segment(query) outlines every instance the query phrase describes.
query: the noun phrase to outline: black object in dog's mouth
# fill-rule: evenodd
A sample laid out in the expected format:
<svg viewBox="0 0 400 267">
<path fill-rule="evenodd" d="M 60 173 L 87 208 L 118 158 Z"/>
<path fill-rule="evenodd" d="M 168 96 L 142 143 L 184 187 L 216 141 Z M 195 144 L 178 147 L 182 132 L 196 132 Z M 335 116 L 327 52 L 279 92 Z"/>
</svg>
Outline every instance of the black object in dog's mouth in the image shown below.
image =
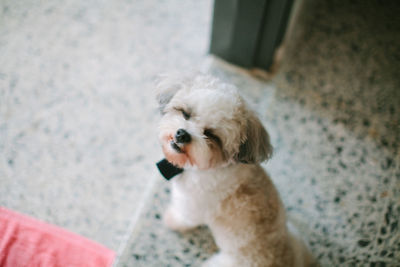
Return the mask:
<svg viewBox="0 0 400 267">
<path fill-rule="evenodd" d="M 171 140 L 171 144 L 172 148 L 178 152 L 179 153 L 183 153 L 183 152 L 182 150 L 174 140 Z"/>
</svg>

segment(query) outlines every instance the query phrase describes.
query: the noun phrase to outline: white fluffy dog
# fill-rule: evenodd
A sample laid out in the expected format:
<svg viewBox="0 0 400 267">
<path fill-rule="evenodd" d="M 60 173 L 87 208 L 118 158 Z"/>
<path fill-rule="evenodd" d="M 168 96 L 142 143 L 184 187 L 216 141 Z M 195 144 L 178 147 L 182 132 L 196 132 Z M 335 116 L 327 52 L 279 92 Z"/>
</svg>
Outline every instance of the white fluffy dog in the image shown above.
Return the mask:
<svg viewBox="0 0 400 267">
<path fill-rule="evenodd" d="M 209 226 L 220 251 L 204 263 L 204 266 L 240 266 L 244 267 L 257 266 L 311 266 L 312 258 L 304 245 L 288 232 L 285 216 L 285 211 L 278 193 L 270 179 L 259 163 L 269 158 L 272 152 L 269 136 L 257 117 L 247 106 L 245 102 L 234 87 L 207 75 L 197 74 L 190 76 L 175 75 L 162 77 L 158 84 L 158 99 L 162 116 L 159 136 L 166 159 L 174 165 L 182 168 L 183 172 L 171 180 L 172 186 L 172 201 L 163 218 L 166 225 L 173 230 L 182 231 L 204 224 Z"/>
</svg>

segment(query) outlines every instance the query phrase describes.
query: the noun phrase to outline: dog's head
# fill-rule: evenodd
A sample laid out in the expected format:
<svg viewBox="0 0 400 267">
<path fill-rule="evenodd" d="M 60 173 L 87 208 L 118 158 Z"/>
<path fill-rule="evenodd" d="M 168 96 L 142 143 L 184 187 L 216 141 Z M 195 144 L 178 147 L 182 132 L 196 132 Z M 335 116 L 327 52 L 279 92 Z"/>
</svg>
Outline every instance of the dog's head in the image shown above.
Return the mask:
<svg viewBox="0 0 400 267">
<path fill-rule="evenodd" d="M 197 74 L 190 76 L 173 75 L 161 77 L 157 87 L 158 91 L 157 97 L 162 115 L 159 138 L 161 142 L 163 151 L 168 161 L 182 168 L 189 168 L 208 169 L 233 163 L 258 163 L 270 158 L 272 151 L 268 134 L 259 120 L 252 111 L 248 109 L 244 100 L 238 93 L 235 87 L 226 84 L 210 76 Z"/>
</svg>

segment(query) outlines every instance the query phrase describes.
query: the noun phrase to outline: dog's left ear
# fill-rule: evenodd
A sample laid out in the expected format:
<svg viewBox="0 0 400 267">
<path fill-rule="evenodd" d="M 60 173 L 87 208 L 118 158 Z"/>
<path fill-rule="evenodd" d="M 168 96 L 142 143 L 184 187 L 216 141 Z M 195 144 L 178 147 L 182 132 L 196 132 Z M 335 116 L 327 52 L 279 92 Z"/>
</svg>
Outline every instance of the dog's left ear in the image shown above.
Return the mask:
<svg viewBox="0 0 400 267">
<path fill-rule="evenodd" d="M 258 118 L 252 112 L 248 112 L 250 113 L 248 117 L 247 126 L 246 137 L 239 147 L 239 151 L 235 159 L 240 162 L 249 164 L 262 162 L 268 159 L 272 156 L 273 149 L 270 143 L 270 138 L 267 132 Z"/>
</svg>

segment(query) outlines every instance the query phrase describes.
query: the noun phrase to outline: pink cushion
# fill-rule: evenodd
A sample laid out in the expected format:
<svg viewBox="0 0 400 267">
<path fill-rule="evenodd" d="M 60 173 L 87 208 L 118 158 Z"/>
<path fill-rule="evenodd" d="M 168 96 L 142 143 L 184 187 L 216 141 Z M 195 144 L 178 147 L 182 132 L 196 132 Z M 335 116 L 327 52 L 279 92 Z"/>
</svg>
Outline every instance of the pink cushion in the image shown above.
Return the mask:
<svg viewBox="0 0 400 267">
<path fill-rule="evenodd" d="M 91 267 L 106 267 L 111 266 L 115 256 L 113 251 L 95 242 L 55 226 L 42 222 L 30 217 L 0 207 L 0 266 L 5 267 L 45 267 L 49 266 L 54 267 L 76 267 L 80 266 Z"/>
</svg>

